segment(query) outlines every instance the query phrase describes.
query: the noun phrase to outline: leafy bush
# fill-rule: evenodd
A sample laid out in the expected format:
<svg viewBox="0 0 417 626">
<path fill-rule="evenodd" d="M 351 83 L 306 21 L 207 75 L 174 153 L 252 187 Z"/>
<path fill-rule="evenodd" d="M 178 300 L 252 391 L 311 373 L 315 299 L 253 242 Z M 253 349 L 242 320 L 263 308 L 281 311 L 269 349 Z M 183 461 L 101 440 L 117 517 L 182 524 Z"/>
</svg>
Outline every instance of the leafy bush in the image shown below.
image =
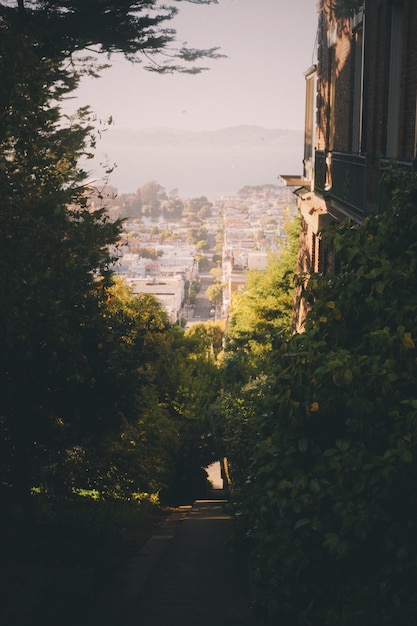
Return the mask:
<svg viewBox="0 0 417 626">
<path fill-rule="evenodd" d="M 414 625 L 417 605 L 413 573 L 417 566 L 416 521 L 417 517 L 415 444 L 417 440 L 417 364 L 415 342 L 417 335 L 417 177 L 397 173 L 390 177 L 391 208 L 379 216 L 367 218 L 360 226 L 341 224 L 326 232 L 326 242 L 335 249 L 342 267 L 338 276 L 311 275 L 304 293 L 312 305 L 303 332 L 277 344 L 266 369 L 270 384 L 269 397 L 253 407 L 250 430 L 257 435 L 251 455 L 239 478 L 239 504 L 251 542 L 251 568 L 260 612 L 273 624 L 324 626 L 348 626 Z M 233 419 L 243 412 L 238 408 Z"/>
<path fill-rule="evenodd" d="M 99 594 L 111 588 L 116 579 L 116 575 L 149 536 L 152 527 L 167 514 L 160 508 L 157 496 L 152 494 L 136 494 L 132 500 L 104 500 L 90 497 L 87 493 L 60 500 L 56 498 L 43 504 L 42 520 L 28 533 L 18 514 L 12 524 L 2 520 L 0 545 L 2 556 L 0 568 L 3 599 L 0 609 L 0 623 L 9 626 L 28 626 L 60 624 L 73 624 Z"/>
</svg>

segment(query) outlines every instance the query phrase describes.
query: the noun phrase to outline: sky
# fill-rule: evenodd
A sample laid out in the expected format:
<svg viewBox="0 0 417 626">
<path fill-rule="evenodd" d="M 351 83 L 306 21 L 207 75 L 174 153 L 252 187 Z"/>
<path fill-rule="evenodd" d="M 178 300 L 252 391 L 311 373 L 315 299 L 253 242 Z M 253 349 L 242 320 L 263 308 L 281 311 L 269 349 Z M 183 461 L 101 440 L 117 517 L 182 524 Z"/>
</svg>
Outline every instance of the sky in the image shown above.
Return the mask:
<svg viewBox="0 0 417 626">
<path fill-rule="evenodd" d="M 199 75 L 161 75 L 146 71 L 141 64 L 132 64 L 120 58 L 114 58 L 110 69 L 104 71 L 99 79 L 84 79 L 78 91 L 76 100 L 69 104 L 73 107 L 88 104 L 101 120 L 112 116 L 114 128 L 144 129 L 166 127 L 192 131 L 213 130 L 240 125 L 258 125 L 266 128 L 303 129 L 305 82 L 303 73 L 313 64 L 317 21 L 316 0 L 220 0 L 214 5 L 198 5 L 187 2 L 178 2 L 179 14 L 166 25 L 177 31 L 177 40 L 196 48 L 219 47 L 228 58 L 205 62 L 211 68 Z"/>
</svg>

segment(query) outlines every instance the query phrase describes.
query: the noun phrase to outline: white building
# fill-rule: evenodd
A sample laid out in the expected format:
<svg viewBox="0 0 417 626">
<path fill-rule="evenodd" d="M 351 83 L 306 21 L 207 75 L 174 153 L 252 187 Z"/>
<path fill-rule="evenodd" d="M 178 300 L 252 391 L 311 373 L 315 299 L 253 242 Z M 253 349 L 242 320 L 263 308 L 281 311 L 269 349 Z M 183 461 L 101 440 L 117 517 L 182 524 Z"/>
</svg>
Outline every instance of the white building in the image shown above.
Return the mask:
<svg viewBox="0 0 417 626">
<path fill-rule="evenodd" d="M 180 276 L 171 277 L 167 276 L 165 277 L 156 277 L 144 279 L 131 279 L 126 282 L 133 287 L 133 294 L 150 294 L 154 295 L 166 310 L 170 321 L 173 325 L 180 320 L 180 315 L 185 292 L 184 285 L 185 287 L 184 279 Z"/>
<path fill-rule="evenodd" d="M 267 267 L 268 261 L 268 256 L 266 252 L 258 251 L 249 251 L 247 257 L 247 264 L 248 270 L 252 270 L 265 271 Z"/>
</svg>

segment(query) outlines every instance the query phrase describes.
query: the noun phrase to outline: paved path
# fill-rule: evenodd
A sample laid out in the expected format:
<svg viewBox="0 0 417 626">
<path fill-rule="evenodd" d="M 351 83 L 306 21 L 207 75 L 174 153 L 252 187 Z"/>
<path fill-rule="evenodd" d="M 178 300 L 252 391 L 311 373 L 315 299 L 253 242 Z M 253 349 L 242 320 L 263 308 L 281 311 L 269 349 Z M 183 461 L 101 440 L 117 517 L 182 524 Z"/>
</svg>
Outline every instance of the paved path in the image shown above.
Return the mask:
<svg viewBox="0 0 417 626">
<path fill-rule="evenodd" d="M 196 626 L 253 626 L 249 595 L 245 580 L 238 572 L 227 544 L 232 522 L 225 508 L 226 501 L 222 499 L 222 490 L 212 490 L 212 499 L 196 501 L 193 506 L 177 509 L 151 539 L 133 563 L 122 584 L 117 604 L 107 608 L 105 618 L 96 623 L 118 626 L 163 626 L 167 625 Z"/>
</svg>

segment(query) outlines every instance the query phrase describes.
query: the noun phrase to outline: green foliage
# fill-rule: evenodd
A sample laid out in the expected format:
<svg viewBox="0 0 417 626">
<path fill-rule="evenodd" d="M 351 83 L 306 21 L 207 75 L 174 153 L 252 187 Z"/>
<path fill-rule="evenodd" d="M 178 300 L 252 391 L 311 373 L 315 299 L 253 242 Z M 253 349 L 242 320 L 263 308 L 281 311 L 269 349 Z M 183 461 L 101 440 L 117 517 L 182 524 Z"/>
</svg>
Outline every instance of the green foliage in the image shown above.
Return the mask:
<svg viewBox="0 0 417 626">
<path fill-rule="evenodd" d="M 388 176 L 392 207 L 380 216 L 367 218 L 360 227 L 342 223 L 326 232 L 326 242 L 336 250 L 342 268 L 339 276 L 311 276 L 304 294 L 312 304 L 304 332 L 276 345 L 265 368 L 266 377 L 258 403 L 244 387 L 239 394 L 240 408 L 232 397 L 225 406 L 232 433 L 243 414 L 249 422 L 244 427 L 257 442 L 248 459 L 248 447 L 240 454 L 238 440 L 230 442 L 236 456 L 231 459 L 240 472 L 237 482 L 239 506 L 251 544 L 251 571 L 257 591 L 257 605 L 271 623 L 355 626 L 390 624 L 413 626 L 417 602 L 412 573 L 417 565 L 415 482 L 417 478 L 414 448 L 417 436 L 416 356 L 417 318 L 416 264 L 417 218 L 417 176 L 398 174 Z"/>
<path fill-rule="evenodd" d="M 264 195 L 275 195 L 279 188 L 277 185 L 271 184 L 267 184 L 263 185 L 259 185 L 253 186 L 247 185 L 242 188 L 238 191 L 238 195 L 243 198 L 250 197 L 255 193 L 260 193 Z"/>
<path fill-rule="evenodd" d="M 205 294 L 207 297 L 213 304 L 218 305 L 222 304 L 223 300 L 223 294 L 224 284 L 216 282 L 209 286 L 206 290 Z"/>
<path fill-rule="evenodd" d="M 3 105 L 0 112 L 0 176 L 1 288 L 7 296 L 1 311 L 0 380 L 5 391 L 0 409 L 3 446 L 2 481 L 15 488 L 21 499 L 29 502 L 30 487 L 38 482 L 38 472 L 51 453 L 58 454 L 67 435 L 65 425 L 78 419 L 70 411 L 72 391 L 77 384 L 88 385 L 94 376 L 85 357 L 86 330 L 93 322 L 110 277 L 109 267 L 111 260 L 108 246 L 117 241 L 121 226 L 119 222 L 111 223 L 103 209 L 93 211 L 88 205 L 82 184 L 87 175 L 77 167 L 77 158 L 89 152 L 91 137 L 90 116 L 85 109 L 66 124 L 60 118 L 58 101 L 76 85 L 77 79 L 62 68 L 62 59 L 48 58 L 42 45 L 38 45 L 15 24 L 4 21 L 1 25 L 0 79 L 6 88 L 2 91 Z M 87 419 L 89 424 L 95 421 L 96 413 Z"/>
<path fill-rule="evenodd" d="M 201 283 L 198 277 L 190 282 L 186 280 L 185 287 L 185 294 L 184 301 L 188 304 L 195 304 L 197 295 L 201 290 Z"/>
<path fill-rule="evenodd" d="M 160 250 L 158 250 L 154 247 L 149 247 L 139 248 L 137 253 L 143 258 L 147 258 L 152 260 L 156 260 L 164 253 Z"/>
<path fill-rule="evenodd" d="M 147 538 L 152 527 L 166 516 L 155 497 L 147 494 L 140 494 L 129 502 L 118 499 L 106 500 L 75 496 L 43 502 L 43 515 L 40 525 L 29 534 L 16 522 L 1 526 L 0 544 L 2 556 L 0 567 L 3 595 L 0 610 L 1 624 L 25 626 L 43 624 L 51 626 L 57 623 L 68 625 L 79 619 L 81 613 L 93 623 L 97 620 L 103 622 L 101 606 L 96 600 L 103 593 L 110 593 L 114 590 L 117 575 Z"/>
<path fill-rule="evenodd" d="M 125 218 L 127 217 L 134 218 L 138 218 L 142 216 L 142 201 L 140 192 L 139 188 L 136 193 L 126 194 L 122 194 L 120 197 L 121 213 L 121 217 Z"/>
<path fill-rule="evenodd" d="M 177 432 L 162 401 L 163 395 L 158 384 L 159 373 L 170 339 L 170 330 L 166 314 L 156 300 L 150 295 L 133 296 L 121 281 L 107 290 L 107 299 L 101 309 L 101 328 L 91 328 L 93 370 L 96 374 L 95 385 L 90 389 L 83 392 L 85 412 L 94 412 L 101 407 L 101 423 L 108 414 L 105 429 L 82 442 L 85 453 L 74 477 L 75 484 L 97 489 L 102 493 L 129 497 L 136 491 L 158 491 L 167 479 L 171 457 Z"/>
<path fill-rule="evenodd" d="M 298 241 L 299 220 L 294 218 L 286 227 L 286 240 L 277 254 L 270 254 L 266 271 L 248 271 L 245 289 L 233 295 L 231 307 L 231 319 L 228 337 L 228 357 L 226 363 L 226 374 L 229 384 L 234 378 L 240 381 L 243 374 L 245 379 L 256 375 L 257 363 L 262 370 L 266 356 L 272 349 L 276 342 L 287 336 L 290 330 L 294 295 L 294 279 Z M 243 372 L 246 367 L 250 367 L 245 376 Z"/>
<path fill-rule="evenodd" d="M 196 243 L 196 251 L 205 251 L 209 249 L 210 247 L 210 245 L 208 241 L 206 240 L 201 240 Z"/>
<path fill-rule="evenodd" d="M 181 199 L 177 198 L 170 198 L 163 206 L 163 214 L 165 219 L 179 220 L 182 216 L 184 209 L 184 203 Z"/>
<path fill-rule="evenodd" d="M 212 213 L 211 208 L 213 203 L 209 203 L 202 206 L 202 208 L 198 211 L 197 215 L 199 219 L 204 220 L 210 217 L 211 217 Z"/>
<path fill-rule="evenodd" d="M 205 349 L 207 354 L 212 354 L 216 360 L 223 349 L 224 332 L 225 332 L 224 326 L 225 326 L 224 322 L 218 322 L 208 321 L 199 323 L 193 324 L 190 329 L 186 332 L 186 336 L 191 337 L 198 337 L 201 351 Z"/>
<path fill-rule="evenodd" d="M 116 53 L 122 53 L 130 61 L 138 63 L 146 61 L 145 69 L 161 73 L 170 73 L 174 72 L 196 74 L 206 68 L 194 64 L 204 58 L 215 59 L 222 57 L 217 48 L 201 49 L 188 48 L 185 44 L 175 44 L 175 30 L 165 26 L 165 22 L 170 22 L 178 12 L 178 8 L 151 0 L 127 0 L 122 3 L 117 0 L 110 0 L 104 4 L 101 0 L 89 0 L 88 6 L 81 0 L 68 0 L 64 2 L 56 2 L 52 0 L 16 0 L 14 7 L 11 2 L 5 0 L 0 3 L 0 20 L 2 25 L 25 33 L 44 48 L 45 58 L 54 60 L 68 58 L 81 51 L 95 52 L 109 57 Z M 88 63 L 78 71 L 87 71 L 95 77 L 100 68 L 91 56 L 83 59 Z M 209 4 L 216 0 L 190 0 L 197 4 Z"/>
<path fill-rule="evenodd" d="M 198 257 L 198 265 L 199 271 L 206 271 L 209 267 L 210 264 L 208 258 L 205 256 L 200 256 L 202 257 Z"/>
<path fill-rule="evenodd" d="M 81 157 L 91 158 L 97 138 L 92 115 L 87 107 L 68 117 L 61 116 L 61 100 L 72 93 L 85 73 L 95 77 L 104 68 L 95 57 L 82 57 L 83 51 L 106 54 L 121 53 L 134 62 L 146 57 L 156 71 L 201 71 L 194 64 L 201 57 L 217 58 L 216 50 L 200 51 L 183 47 L 170 51 L 158 65 L 158 57 L 174 40 L 175 31 L 163 27 L 178 11 L 152 0 L 116 2 L 70 0 L 62 3 L 45 0 L 0 1 L 0 237 L 1 289 L 7 296 L 1 310 L 0 383 L 4 391 L 0 408 L 0 476 L 3 494 L 12 491 L 25 509 L 28 522 L 33 520 L 31 490 L 34 486 L 47 495 L 70 491 L 74 486 L 100 489 L 101 493 L 127 495 L 144 486 L 157 489 L 165 484 L 179 431 L 158 380 L 160 362 L 170 354 L 171 330 L 159 305 L 150 298 L 134 299 L 118 285 L 112 287 L 110 251 L 118 241 L 122 223 L 110 221 L 104 207 L 96 211 L 89 204 L 85 188 L 87 175 L 77 164 Z M 154 180 L 126 202 L 126 213 L 158 215 L 166 193 Z"/>
<path fill-rule="evenodd" d="M 260 434 L 258 422 L 260 416 L 268 410 L 268 402 L 270 402 L 271 384 L 267 376 L 263 374 L 240 387 L 238 393 L 236 386 L 225 390 L 211 407 L 212 423 L 218 440 L 222 442 L 229 461 L 229 472 L 233 487 L 234 506 L 240 507 L 239 500 L 241 496 L 241 490 L 247 481 L 251 480 L 247 472 L 253 454 L 254 442 L 258 440 Z"/>
<path fill-rule="evenodd" d="M 222 281 L 223 273 L 223 272 L 222 268 L 218 267 L 215 267 L 209 270 L 211 271 L 209 272 L 212 277 L 214 282 L 218 283 Z"/>
<path fill-rule="evenodd" d="M 189 242 L 197 245 L 200 241 L 207 241 L 208 239 L 208 232 L 206 228 L 201 226 L 196 227 L 192 226 L 188 231 L 188 238 Z"/>
<path fill-rule="evenodd" d="M 207 486 L 206 475 L 202 468 L 213 462 L 218 458 L 212 438 L 209 416 L 209 408 L 219 392 L 221 384 L 221 372 L 217 358 L 219 353 L 223 329 L 218 325 L 199 325 L 184 333 L 180 328 L 173 329 L 173 342 L 165 360 L 165 368 L 160 373 L 162 378 L 167 381 L 165 392 L 167 401 L 178 429 L 178 446 L 174 451 L 171 473 L 171 480 L 160 496 L 165 500 L 177 502 L 185 499 L 192 500 L 199 496 L 204 496 Z"/>
<path fill-rule="evenodd" d="M 161 205 L 163 200 L 166 200 L 166 193 L 164 188 L 155 181 L 149 181 L 140 188 L 137 193 L 140 197 L 141 201 L 141 210 L 143 215 L 155 218 L 159 217 L 161 213 Z"/>
<path fill-rule="evenodd" d="M 200 196 L 202 197 L 193 198 L 188 201 L 187 209 L 191 214 L 196 215 L 201 219 L 211 216 L 211 209 L 213 205 L 205 196 Z"/>
</svg>

